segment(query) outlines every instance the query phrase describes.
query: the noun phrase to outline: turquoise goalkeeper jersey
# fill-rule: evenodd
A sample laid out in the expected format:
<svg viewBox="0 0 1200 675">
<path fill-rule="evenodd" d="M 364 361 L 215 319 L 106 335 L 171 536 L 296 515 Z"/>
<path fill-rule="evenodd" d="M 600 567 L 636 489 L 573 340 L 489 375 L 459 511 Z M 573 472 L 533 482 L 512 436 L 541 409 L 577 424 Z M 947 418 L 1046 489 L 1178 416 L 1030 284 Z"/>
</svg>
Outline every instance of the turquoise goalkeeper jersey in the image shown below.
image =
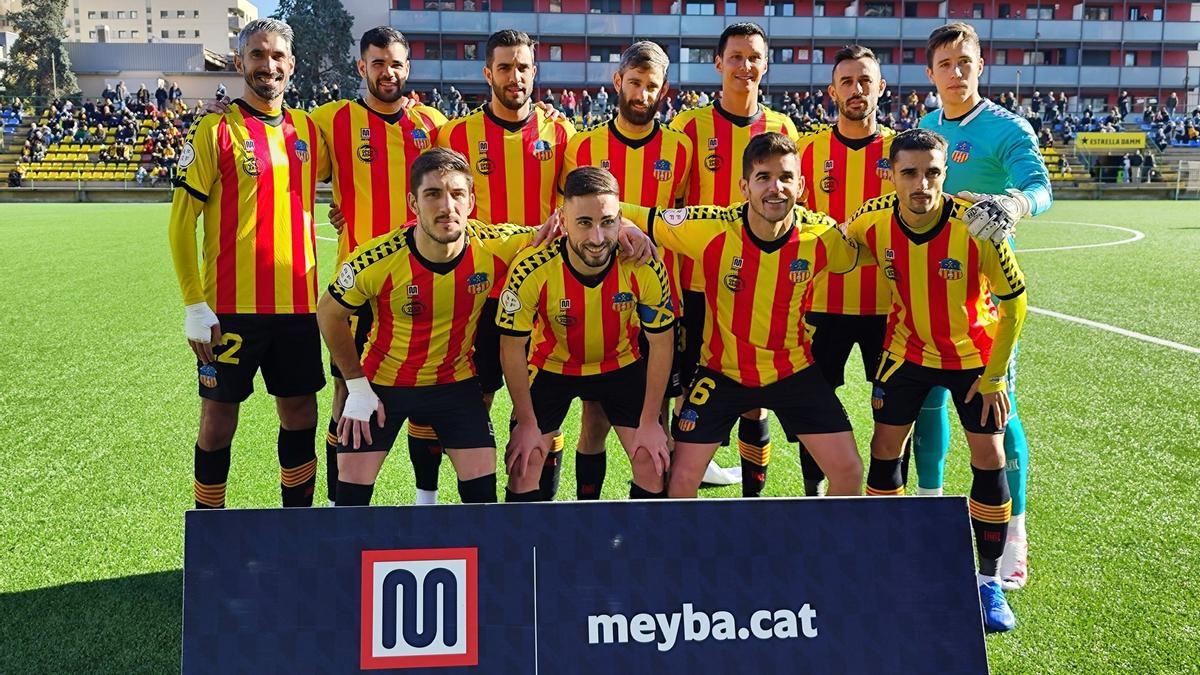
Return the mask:
<svg viewBox="0 0 1200 675">
<path fill-rule="evenodd" d="M 985 98 L 960 119 L 944 118 L 944 108 L 925 115 L 919 122 L 919 127 L 937 132 L 948 140 L 948 167 L 944 191 L 951 194 L 966 190 L 978 193 L 1003 194 L 1008 187 L 1020 190 L 1029 199 L 1033 215 L 1038 215 L 1051 207 L 1052 195 L 1049 174 L 1041 154 L 1035 134 L 1027 121 Z"/>
</svg>

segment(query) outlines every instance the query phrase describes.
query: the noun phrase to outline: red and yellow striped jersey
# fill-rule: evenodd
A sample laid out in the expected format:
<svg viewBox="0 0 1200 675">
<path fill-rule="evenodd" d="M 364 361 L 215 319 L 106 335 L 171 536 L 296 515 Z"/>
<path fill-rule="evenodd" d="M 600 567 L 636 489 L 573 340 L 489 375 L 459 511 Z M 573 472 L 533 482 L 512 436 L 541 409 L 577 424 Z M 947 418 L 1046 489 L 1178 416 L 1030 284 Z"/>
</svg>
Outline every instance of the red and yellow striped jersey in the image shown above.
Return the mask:
<svg viewBox="0 0 1200 675">
<path fill-rule="evenodd" d="M 433 145 L 437 128 L 446 123 L 444 115 L 434 108 L 421 104 L 392 115 L 379 113 L 369 108 L 363 99 L 333 101 L 316 108 L 311 114 L 331 155 L 334 199 L 347 221 L 338 239 L 338 264 L 344 262 L 352 251 L 363 243 L 404 224 L 416 217 L 408 207 L 409 167 L 419 154 Z"/>
<path fill-rule="evenodd" d="M 745 148 L 753 137 L 768 132 L 781 132 L 796 141 L 799 137 L 796 126 L 788 116 L 760 105 L 758 113 L 750 117 L 741 117 L 725 111 L 717 101 L 707 105 L 681 111 L 670 123 L 671 128 L 682 133 L 692 141 L 694 151 L 685 200 L 687 205 L 712 205 L 724 207 L 744 200 L 739 188 L 739 182 L 742 177 L 742 158 Z M 681 282 L 690 291 L 702 291 L 698 281 L 693 281 L 693 261 L 684 259 L 680 264 Z"/>
<path fill-rule="evenodd" d="M 693 154 L 693 145 L 686 136 L 655 121 L 651 130 L 640 138 L 631 138 L 622 133 L 614 119 L 576 134 L 568 145 L 564 166 L 560 178 L 560 188 L 569 172 L 581 166 L 598 166 L 613 174 L 619 184 L 621 201 L 646 207 L 668 208 L 681 205 L 687 189 Z M 663 263 L 667 267 L 676 314 L 680 312 L 679 262 L 672 252 L 663 250 Z"/>
<path fill-rule="evenodd" d="M 408 227 L 372 239 L 354 251 L 328 289 L 331 296 L 351 309 L 369 302 L 376 318 L 362 357 L 363 372 L 375 385 L 408 387 L 450 383 L 472 378 L 475 374 L 471 351 L 487 294 L 510 261 L 533 239 L 534 229 L 512 225 L 491 226 L 469 220 L 467 245 L 456 259 L 442 264 L 423 259 L 414 243 L 416 228 Z"/>
<path fill-rule="evenodd" d="M 504 222 L 534 225 L 544 222 L 557 204 L 558 178 L 563 166 L 567 143 L 576 132 L 570 122 L 561 117 L 551 121 L 536 105 L 526 121 L 514 123 L 503 121 L 492 114 L 488 103 L 467 116 L 452 120 L 443 126 L 436 138 L 437 145 L 458 151 L 467 158 L 473 172 L 476 207 L 472 216 L 484 222 Z"/>
<path fill-rule="evenodd" d="M 838 132 L 836 126 L 831 126 L 814 133 L 803 136 L 799 143 L 801 171 L 806 183 L 805 204 L 811 210 L 825 213 L 839 223 L 843 223 L 866 201 L 894 191 L 888 155 L 894 131 L 882 126 L 875 135 L 861 139 L 847 139 Z M 861 265 L 845 275 L 822 273 L 815 280 L 811 311 L 836 314 L 863 315 L 884 315 L 891 310 L 891 297 L 887 282 L 876 265 Z"/>
<path fill-rule="evenodd" d="M 606 271 L 596 277 L 583 277 L 569 262 L 565 236 L 547 247 L 527 250 L 514 261 L 501 300 L 496 322 L 502 333 L 521 336 L 533 334 L 529 357 L 530 366 L 565 375 L 584 376 L 608 372 L 627 366 L 639 358 L 638 331 L 659 332 L 669 329 L 674 321 L 669 284 L 665 267 L 655 260 L 639 266 L 623 262 L 614 254 Z"/>
<path fill-rule="evenodd" d="M 329 177 L 330 159 L 314 122 L 304 111 L 288 109 L 266 115 L 238 99 L 227 114 L 208 114 L 196 122 L 180 155 L 170 226 L 170 237 L 174 262 L 186 305 L 206 301 L 216 313 L 282 314 L 315 312 L 317 297 L 315 234 L 313 215 L 316 183 Z M 202 272 L 196 274 L 196 220 L 203 214 Z"/>
<path fill-rule="evenodd" d="M 943 204 L 940 218 L 930 229 L 915 233 L 900 220 L 896 195 L 892 193 L 865 203 L 847 226 L 847 237 L 859 244 L 864 263 L 870 257 L 881 265 L 895 301 L 888 319 L 884 348 L 894 356 L 929 368 L 961 370 L 987 366 L 999 317 L 991 295 L 1006 301 L 1025 292 L 1024 278 L 1009 243 L 982 242 L 971 238 L 961 218 L 969 203 L 949 198 Z"/>
<path fill-rule="evenodd" d="M 812 365 L 811 347 L 804 323 L 804 310 L 810 299 L 812 278 L 821 271 L 845 272 L 856 266 L 857 250 L 841 233 L 829 217 L 796 205 L 793 226 L 782 237 L 767 243 L 754 235 L 746 223 L 746 203 L 729 207 L 693 206 L 682 209 L 654 210 L 623 207 L 623 214 L 651 234 L 658 245 L 696 260 L 696 276 L 701 281 L 707 303 L 700 363 L 750 388 L 769 385 Z"/>
</svg>

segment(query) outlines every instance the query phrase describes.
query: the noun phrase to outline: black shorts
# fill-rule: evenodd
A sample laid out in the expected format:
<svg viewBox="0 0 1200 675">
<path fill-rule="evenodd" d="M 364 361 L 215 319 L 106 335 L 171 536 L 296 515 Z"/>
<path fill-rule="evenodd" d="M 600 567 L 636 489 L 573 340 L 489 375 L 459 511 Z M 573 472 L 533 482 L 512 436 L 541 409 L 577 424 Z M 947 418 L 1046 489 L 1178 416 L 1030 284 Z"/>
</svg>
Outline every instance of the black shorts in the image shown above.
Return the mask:
<svg viewBox="0 0 1200 675">
<path fill-rule="evenodd" d="M 683 314 L 678 324 L 681 328 L 679 339 L 679 363 L 678 368 L 682 389 L 689 389 L 699 366 L 706 311 L 705 293 L 686 290 L 682 290 L 683 302 Z"/>
<path fill-rule="evenodd" d="M 492 427 L 479 385 L 475 377 L 461 382 L 415 387 L 393 387 L 371 384 L 384 406 L 386 420 L 383 429 L 379 428 L 376 416 L 372 416 L 372 442 L 356 448 L 339 444 L 337 452 L 390 451 L 407 418 L 415 419 L 433 428 L 440 446 L 449 449 L 480 448 L 495 448 L 495 441 Z"/>
<path fill-rule="evenodd" d="M 530 367 L 532 405 L 542 434 L 554 432 L 559 429 L 566 416 L 571 404 L 575 398 L 599 403 L 611 425 L 632 428 L 638 428 L 644 400 L 646 380 L 645 360 L 639 360 L 627 366 L 604 374 L 584 376 L 567 376 Z"/>
<path fill-rule="evenodd" d="M 680 370 L 682 359 L 679 349 L 681 329 L 677 320 L 671 328 L 674 339 L 674 345 L 671 370 L 664 393 L 664 398 L 668 399 L 683 395 L 683 383 Z M 639 349 L 643 361 L 647 359 L 649 354 L 649 345 L 645 335 L 645 331 L 639 331 Z"/>
<path fill-rule="evenodd" d="M 886 352 L 879 365 L 874 381 L 872 400 L 874 420 L 878 423 L 901 426 L 914 423 L 929 392 L 935 387 L 943 387 L 949 390 L 963 428 L 968 432 L 984 434 L 1002 434 L 1005 428 L 998 425 L 991 414 L 986 425 L 980 425 L 979 421 L 983 411 L 983 395 L 976 394 L 969 403 L 965 402 L 966 394 L 985 369 L 947 370 L 930 368 L 909 362 Z"/>
<path fill-rule="evenodd" d="M 761 408 L 773 411 L 789 439 L 795 439 L 797 435 L 833 433 L 852 430 L 848 416 L 833 390 L 816 367 L 809 367 L 776 382 L 762 387 L 746 387 L 723 375 L 704 367 L 699 367 L 682 409 L 674 424 L 673 436 L 677 442 L 702 443 L 719 443 L 727 439 L 734 424 L 745 411 Z"/>
<path fill-rule="evenodd" d="M 313 394 L 322 389 L 325 383 L 320 336 L 315 314 L 218 314 L 223 343 L 212 348 L 217 360 L 210 364 L 197 363 L 200 397 L 234 404 L 246 400 L 252 392 L 255 374 L 261 369 L 268 393 L 277 397 L 290 397 Z"/>
<path fill-rule="evenodd" d="M 373 315 L 370 304 L 368 303 L 363 305 L 350 316 L 349 321 L 354 338 L 355 349 L 360 361 L 373 324 Z M 335 378 L 344 379 L 338 366 L 331 357 L 330 375 Z"/>
<path fill-rule="evenodd" d="M 887 322 L 887 315 L 869 315 L 865 316 L 807 312 L 804 321 L 814 329 L 812 337 L 812 356 L 827 382 L 835 389 L 843 385 L 845 369 L 852 347 L 857 344 L 861 352 L 865 380 L 872 381 L 882 352 Z"/>
<path fill-rule="evenodd" d="M 498 309 L 498 299 L 488 298 L 483 305 L 482 312 L 474 343 L 473 359 L 479 384 L 484 393 L 493 394 L 503 386 L 503 375 L 500 359 L 500 333 L 495 321 Z"/>
</svg>

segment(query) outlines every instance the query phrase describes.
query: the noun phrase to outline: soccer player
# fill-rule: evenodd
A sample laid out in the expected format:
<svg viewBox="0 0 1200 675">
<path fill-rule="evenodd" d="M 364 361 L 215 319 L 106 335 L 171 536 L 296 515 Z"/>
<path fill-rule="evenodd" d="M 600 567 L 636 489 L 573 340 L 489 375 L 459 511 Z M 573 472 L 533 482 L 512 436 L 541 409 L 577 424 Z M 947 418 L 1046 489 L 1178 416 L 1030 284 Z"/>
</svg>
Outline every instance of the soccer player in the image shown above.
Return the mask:
<svg viewBox="0 0 1200 675">
<path fill-rule="evenodd" d="M 472 217 L 485 222 L 541 223 L 548 219 L 557 204 L 557 190 L 567 144 L 575 130 L 569 121 L 561 117 L 551 117 L 545 110 L 534 105 L 531 96 L 537 71 L 533 40 L 525 32 L 507 29 L 492 34 L 487 41 L 483 74 L 492 91 L 491 100 L 469 115 L 450 121 L 438 132 L 436 145 L 456 150 L 467 158 L 472 171 L 477 199 Z M 484 313 L 489 319 L 483 322 L 476 336 L 474 355 L 480 383 L 490 410 L 492 398 L 503 382 L 499 356 L 499 334 L 493 321 L 496 311 L 496 298 L 503 286 L 504 272 L 502 268 Z M 545 491 L 549 494 L 556 494 L 562 445 L 560 435 L 555 442 L 556 454 L 547 464 Z"/>
<path fill-rule="evenodd" d="M 1043 214 L 1052 204 L 1050 177 L 1031 127 L 1026 121 L 981 96 L 978 89 L 984 66 L 977 34 L 968 23 L 950 23 L 931 32 L 926 48 L 928 78 L 937 88 L 944 107 L 920 120 L 920 127 L 936 131 L 948 140 L 950 152 L 945 191 L 979 201 L 976 217 L 1000 221 L 1005 228 L 1026 216 Z M 1006 474 L 1013 499 L 1013 520 L 1001 574 L 1006 590 L 1021 589 L 1028 579 L 1027 544 L 1025 517 L 1029 452 L 1023 425 L 1017 413 L 1015 357 L 1008 389 L 1013 414 L 1005 432 Z M 935 388 L 919 416 L 913 441 L 921 491 L 940 493 L 949 433 L 946 411 L 947 390 Z"/>
<path fill-rule="evenodd" d="M 812 277 L 825 269 L 842 273 L 855 267 L 857 254 L 829 217 L 809 211 L 796 203 L 804 188 L 795 142 L 781 133 L 769 132 L 752 138 L 743 154 L 740 190 L 747 202 L 732 207 L 698 206 L 661 211 L 626 207 L 624 212 L 662 247 L 693 259 L 707 306 L 699 367 L 673 428 L 675 444 L 669 481 L 670 497 L 694 497 L 713 454 L 743 411 L 758 408 L 774 410 L 788 436 L 802 441 L 829 478 L 829 495 L 854 495 L 860 492 L 862 468 L 846 413 L 814 363 L 802 316 L 810 298 Z"/>
<path fill-rule="evenodd" d="M 612 425 L 633 466 L 630 499 L 666 497 L 664 476 L 669 464 L 667 437 L 661 421 L 661 406 L 674 354 L 674 316 L 666 268 L 659 261 L 638 266 L 617 259 L 617 235 L 621 225 L 619 186 L 610 173 L 597 167 L 582 167 L 569 173 L 565 182 L 559 220 L 566 234 L 546 247 L 524 251 L 512 264 L 496 320 L 501 333 L 501 359 L 516 418 L 505 458 L 510 477 L 506 500 L 517 502 L 546 500 L 540 488 L 541 465 L 574 398 L 595 402 Z M 644 360 L 638 333 L 645 334 L 649 350 Z"/>
<path fill-rule="evenodd" d="M 667 208 L 681 205 L 686 192 L 693 151 L 692 142 L 681 133 L 661 125 L 655 118 L 668 91 L 669 59 L 660 46 L 653 42 L 642 41 L 633 44 L 624 52 L 613 81 L 617 97 L 616 113 L 613 118 L 575 135 L 568 144 L 561 182 L 577 167 L 592 166 L 606 170 L 617 180 L 620 201 L 641 206 Z M 595 402 L 584 400 L 582 426 L 576 454 L 577 499 L 599 499 L 606 469 L 605 439 L 611 426 Z M 677 262 L 670 251 L 662 251 L 663 261 L 668 270 L 676 316 L 680 312 Z M 674 367 L 666 391 L 666 398 L 675 398 L 683 392 L 679 372 Z M 648 348 L 643 337 L 639 338 L 643 354 Z"/>
<path fill-rule="evenodd" d="M 875 423 L 867 482 L 867 495 L 903 495 L 899 458 L 926 396 L 934 386 L 950 391 L 970 448 L 973 480 L 968 504 L 979 558 L 978 580 L 985 624 L 989 631 L 1010 631 L 1016 624 L 997 577 L 1011 511 L 1010 489 L 1004 475 L 1004 430 L 1010 411 L 1006 387 L 1006 371 L 1025 316 L 1027 300 L 1022 274 L 1009 243 L 973 240 L 965 220 L 969 202 L 955 200 L 941 192 L 947 173 L 947 142 L 937 134 L 927 129 L 913 129 L 895 136 L 889 152 L 897 193 L 866 202 L 848 224 L 846 236 L 860 246 L 864 260 L 873 259 L 883 266 L 894 302 L 872 396 Z"/>
<path fill-rule="evenodd" d="M 315 482 L 316 393 L 324 386 L 320 339 L 314 314 L 317 298 L 315 235 L 313 213 L 317 180 L 328 180 L 329 158 L 313 121 L 303 111 L 283 109 L 283 94 L 295 65 L 292 28 L 279 20 L 263 19 L 248 23 L 239 35 L 235 66 L 245 79 L 243 93 L 227 114 L 206 116 L 196 123 L 181 153 L 169 229 L 173 259 L 186 309 L 185 332 L 197 360 L 201 416 L 194 458 L 195 508 L 223 508 L 233 442 L 240 405 L 252 392 L 255 373 L 261 369 L 268 393 L 275 397 L 280 423 L 277 444 L 282 505 L 311 507 Z M 198 270 L 195 227 L 203 217 L 203 268 Z"/>
<path fill-rule="evenodd" d="M 838 107 L 837 124 L 803 136 L 798 144 L 805 189 L 805 204 L 808 210 L 825 213 L 841 224 L 866 201 L 893 191 L 888 153 L 894 131 L 878 124 L 876 117 L 878 101 L 886 87 L 874 52 L 858 44 L 840 49 L 834 57 L 829 94 Z M 891 307 L 890 291 L 877 265 L 861 265 L 844 274 L 819 273 L 814 277 L 811 307 L 805 313 L 805 321 L 815 329 L 812 338 L 812 356 L 830 386 L 836 389 L 844 383 L 845 368 L 852 346 L 859 345 L 866 378 L 871 378 L 881 353 L 887 315 Z M 803 445 L 799 448 L 806 496 L 820 495 L 824 475 Z"/>
<path fill-rule="evenodd" d="M 355 100 L 344 99 L 326 103 L 311 113 L 332 156 L 333 200 L 346 222 L 339 230 L 337 263 L 339 267 L 360 244 L 411 222 L 415 215 L 403 195 L 407 194 L 409 168 L 418 155 L 431 147 L 437 130 L 447 120 L 438 109 L 420 104 L 404 108 L 400 102 L 407 98 L 404 91 L 410 67 L 410 53 L 406 37 L 389 25 L 368 29 L 361 38 L 357 70 L 368 86 L 366 96 Z M 441 450 L 430 427 L 408 421 L 408 449 L 416 477 L 416 504 L 436 504 Z M 337 481 L 336 430 L 348 391 L 336 363 L 330 364 L 334 383 L 333 405 L 326 441 L 328 496 L 333 503 Z M 374 320 L 367 303 L 350 319 L 360 357 Z"/>
<path fill-rule="evenodd" d="M 686 135 L 693 142 L 694 152 L 685 202 L 690 205 L 713 205 L 725 208 L 741 198 L 739 159 L 752 138 L 766 132 L 780 132 L 795 140 L 799 134 L 788 116 L 769 109 L 759 103 L 760 83 L 768 68 L 768 47 L 765 31 L 756 24 L 747 22 L 728 25 L 719 37 L 714 64 L 722 79 L 721 97 L 708 105 L 682 111 L 673 119 L 670 126 Z M 764 486 L 770 457 L 770 434 L 765 413 L 757 410 L 745 413 L 738 427 L 738 445 L 741 458 L 743 496 L 759 496 Z M 705 322 L 704 290 L 694 270 L 695 261 L 685 259 L 680 262 L 680 278 L 683 289 L 683 318 L 684 351 L 679 372 L 684 383 L 690 383 L 700 360 L 700 340 Z"/>
</svg>

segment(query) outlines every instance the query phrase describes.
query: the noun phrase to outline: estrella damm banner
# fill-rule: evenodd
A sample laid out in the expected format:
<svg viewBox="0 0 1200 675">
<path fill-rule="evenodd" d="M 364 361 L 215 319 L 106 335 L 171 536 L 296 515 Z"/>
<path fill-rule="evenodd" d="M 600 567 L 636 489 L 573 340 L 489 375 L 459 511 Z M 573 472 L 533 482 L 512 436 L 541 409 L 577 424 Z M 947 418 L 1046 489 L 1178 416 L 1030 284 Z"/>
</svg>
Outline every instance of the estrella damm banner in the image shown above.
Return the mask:
<svg viewBox="0 0 1200 675">
<path fill-rule="evenodd" d="M 1146 148 L 1146 135 L 1142 132 L 1081 132 L 1076 135 L 1076 148 L 1082 151 L 1095 152 L 1136 150 Z"/>
</svg>

